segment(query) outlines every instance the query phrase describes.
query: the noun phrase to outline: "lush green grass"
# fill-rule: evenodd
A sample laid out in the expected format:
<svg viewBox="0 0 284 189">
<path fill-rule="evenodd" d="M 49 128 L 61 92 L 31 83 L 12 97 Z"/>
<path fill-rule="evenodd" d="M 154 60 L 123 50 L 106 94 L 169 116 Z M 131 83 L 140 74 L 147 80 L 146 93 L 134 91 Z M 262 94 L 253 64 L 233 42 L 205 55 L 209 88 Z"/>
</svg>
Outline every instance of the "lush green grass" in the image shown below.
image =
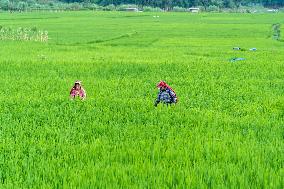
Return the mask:
<svg viewBox="0 0 284 189">
<path fill-rule="evenodd" d="M 283 95 L 284 61 L 284 42 L 272 40 L 272 24 L 279 23 L 284 25 L 283 14 L 208 14 L 158 13 L 159 18 L 152 18 L 157 13 L 85 12 L 67 12 L 65 13 L 44 13 L 0 14 L 0 25 L 7 27 L 35 27 L 49 31 L 50 39 L 48 43 L 30 42 L 0 41 L 0 80 L 2 87 L 0 91 L 0 188 L 68 188 L 72 187 L 93 188 L 265 188 L 284 188 L 284 99 Z M 159 80 L 165 80 L 174 88 L 179 97 L 179 103 L 175 106 L 154 108 L 153 103 L 157 93 L 155 86 Z M 69 91 L 76 79 L 82 80 L 88 96 L 86 102 L 70 101 L 68 97 Z M 255 46 L 259 51 L 232 51 L 233 46 L 239 46 L 247 49 Z M 245 61 L 232 63 L 228 60 L 234 57 L 245 57 Z"/>
</svg>

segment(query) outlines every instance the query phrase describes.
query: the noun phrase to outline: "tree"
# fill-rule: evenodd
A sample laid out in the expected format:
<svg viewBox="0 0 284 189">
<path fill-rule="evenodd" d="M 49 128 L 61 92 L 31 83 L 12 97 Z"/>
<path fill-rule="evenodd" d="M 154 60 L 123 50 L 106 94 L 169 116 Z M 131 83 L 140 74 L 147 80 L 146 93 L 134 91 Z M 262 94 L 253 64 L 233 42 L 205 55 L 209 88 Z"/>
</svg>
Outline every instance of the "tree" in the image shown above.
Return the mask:
<svg viewBox="0 0 284 189">
<path fill-rule="evenodd" d="M 167 10 L 171 10 L 174 7 L 181 7 L 185 8 L 199 6 L 203 6 L 206 10 L 210 5 L 211 9 L 213 7 L 217 9 L 224 8 L 237 8 L 243 5 L 252 5 L 257 4 L 262 5 L 266 7 L 278 8 L 284 6 L 284 0 L 0 0 L 0 9 L 5 10 L 23 10 L 29 7 L 38 7 L 36 8 L 46 7 L 93 7 L 98 5 L 103 6 L 115 5 L 116 6 L 122 5 L 133 4 L 137 5 L 140 7 L 148 6 L 146 7 L 155 7 Z"/>
<path fill-rule="evenodd" d="M 9 0 L 1 0 L 0 3 L 0 5 L 1 9 L 5 10 L 9 10 L 9 4 L 10 4 Z"/>
<path fill-rule="evenodd" d="M 235 6 L 234 2 L 232 1 L 234 0 L 224 0 L 223 3 L 223 7 L 230 8 L 234 8 Z"/>
<path fill-rule="evenodd" d="M 205 9 L 206 10 L 209 6 L 211 4 L 211 0 L 199 0 L 200 5 L 204 7 Z"/>
<path fill-rule="evenodd" d="M 22 11 L 27 9 L 28 7 L 28 3 L 26 2 L 20 1 L 17 5 L 17 9 Z"/>
</svg>

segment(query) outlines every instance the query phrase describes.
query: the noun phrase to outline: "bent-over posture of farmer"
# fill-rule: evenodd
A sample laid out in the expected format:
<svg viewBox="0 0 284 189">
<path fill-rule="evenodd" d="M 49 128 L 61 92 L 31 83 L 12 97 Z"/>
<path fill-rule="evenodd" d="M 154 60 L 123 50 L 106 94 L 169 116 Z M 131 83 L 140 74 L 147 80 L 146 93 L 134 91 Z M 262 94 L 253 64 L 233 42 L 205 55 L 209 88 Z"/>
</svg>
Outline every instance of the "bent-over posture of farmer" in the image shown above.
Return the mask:
<svg viewBox="0 0 284 189">
<path fill-rule="evenodd" d="M 161 102 L 168 105 L 170 104 L 177 103 L 177 96 L 173 89 L 166 83 L 166 82 L 162 81 L 157 84 L 157 88 L 159 88 L 159 91 L 158 96 L 155 102 L 155 106 L 156 106 Z"/>
<path fill-rule="evenodd" d="M 77 96 L 80 97 L 81 100 L 84 100 L 86 97 L 86 93 L 82 86 L 81 81 L 77 81 L 79 80 L 75 81 L 74 85 L 71 90 L 70 93 L 70 97 L 71 99 L 75 99 Z"/>
</svg>

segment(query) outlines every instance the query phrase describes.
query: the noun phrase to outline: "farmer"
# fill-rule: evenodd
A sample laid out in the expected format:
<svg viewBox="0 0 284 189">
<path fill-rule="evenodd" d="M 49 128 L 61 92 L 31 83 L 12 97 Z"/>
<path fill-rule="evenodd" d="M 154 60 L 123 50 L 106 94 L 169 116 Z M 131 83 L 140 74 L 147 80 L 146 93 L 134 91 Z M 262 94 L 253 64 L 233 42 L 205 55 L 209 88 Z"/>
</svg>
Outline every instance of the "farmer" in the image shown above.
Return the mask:
<svg viewBox="0 0 284 189">
<path fill-rule="evenodd" d="M 157 85 L 157 88 L 159 88 L 159 91 L 158 96 L 156 100 L 154 105 L 156 106 L 161 102 L 168 105 L 170 104 L 170 105 L 174 103 L 177 103 L 177 98 L 176 94 L 172 88 L 166 83 L 164 81 L 160 81 Z"/>
<path fill-rule="evenodd" d="M 77 81 L 79 80 L 75 81 L 74 85 L 71 90 L 70 93 L 70 97 L 72 100 L 75 99 L 76 96 L 80 97 L 81 100 L 84 100 L 86 97 L 86 93 L 81 84 L 81 81 Z"/>
</svg>

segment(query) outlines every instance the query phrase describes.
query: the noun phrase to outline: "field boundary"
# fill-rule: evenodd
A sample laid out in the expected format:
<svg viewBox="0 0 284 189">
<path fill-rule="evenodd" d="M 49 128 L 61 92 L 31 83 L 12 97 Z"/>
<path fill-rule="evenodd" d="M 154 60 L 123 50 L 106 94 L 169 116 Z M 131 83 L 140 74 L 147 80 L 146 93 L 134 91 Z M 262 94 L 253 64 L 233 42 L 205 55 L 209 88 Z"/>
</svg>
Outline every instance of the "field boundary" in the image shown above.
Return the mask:
<svg viewBox="0 0 284 189">
<path fill-rule="evenodd" d="M 135 35 L 139 33 L 137 31 L 133 31 L 135 32 L 127 33 L 111 38 L 107 39 L 101 39 L 93 40 L 85 42 L 68 43 L 64 44 L 60 43 L 55 43 L 58 45 L 76 45 L 91 44 L 96 44 L 112 41 L 118 40 L 124 38 L 133 37 L 131 36 Z"/>
</svg>

